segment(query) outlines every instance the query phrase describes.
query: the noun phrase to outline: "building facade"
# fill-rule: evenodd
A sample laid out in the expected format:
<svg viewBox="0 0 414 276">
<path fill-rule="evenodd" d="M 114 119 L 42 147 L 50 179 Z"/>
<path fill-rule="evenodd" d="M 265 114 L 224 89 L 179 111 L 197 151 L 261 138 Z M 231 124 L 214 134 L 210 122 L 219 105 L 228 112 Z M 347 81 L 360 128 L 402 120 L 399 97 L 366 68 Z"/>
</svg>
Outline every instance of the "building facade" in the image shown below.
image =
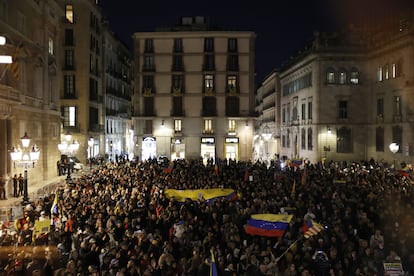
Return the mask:
<svg viewBox="0 0 414 276">
<path fill-rule="evenodd" d="M 132 64 L 131 53 L 127 46 L 121 41 L 108 29 L 106 29 L 103 36 L 103 63 L 104 73 L 103 86 L 105 98 L 104 102 L 105 108 L 105 152 L 108 156 L 110 160 L 115 160 L 121 156 L 126 157 L 133 157 L 134 144 L 133 139 L 134 135 L 131 118 L 131 98 L 133 91 L 132 80 Z M 94 158 L 95 150 L 90 153 Z"/>
<path fill-rule="evenodd" d="M 272 159 L 276 158 L 280 151 L 280 94 L 280 80 L 278 71 L 276 70 L 267 75 L 257 90 L 256 97 L 256 108 L 255 108 L 257 116 L 255 124 L 255 132 L 253 144 L 254 146 L 254 154 L 253 159 L 263 161 L 269 164 Z"/>
<path fill-rule="evenodd" d="M 252 143 L 255 87 L 254 77 L 255 67 L 255 33 L 249 32 L 211 30 L 206 17 L 182 17 L 179 26 L 157 30 L 153 32 L 137 33 L 133 34 L 134 48 L 135 93 L 133 100 L 133 109 L 135 153 L 141 160 L 165 155 L 171 160 L 178 158 L 202 158 L 205 162 L 216 157 L 238 160 L 250 160 L 252 156 Z"/>
<path fill-rule="evenodd" d="M 61 66 L 59 57 L 60 43 L 60 23 L 63 13 L 58 1 L 46 1 L 18 0 L 14 1 L 0 0 L 0 35 L 6 37 L 6 45 L 0 45 L 0 51 L 2 55 L 11 55 L 14 63 L 8 64 L 0 64 L 0 175 L 12 176 L 16 173 L 22 173 L 24 169 L 11 161 L 10 152 L 13 147 L 21 147 L 20 138 L 26 133 L 31 139 L 31 145 L 36 145 L 40 150 L 40 156 L 37 164 L 28 166 L 28 177 L 31 183 L 50 179 L 57 175 L 56 162 L 60 156 L 56 146 L 59 142 L 60 124 L 59 97 L 60 70 Z"/>
<path fill-rule="evenodd" d="M 88 147 L 88 140 L 93 137 L 94 143 L 92 151 L 95 156 L 104 152 L 105 140 L 105 130 L 104 125 L 105 119 L 103 80 L 103 59 L 102 44 L 103 38 L 102 17 L 100 8 L 93 0 L 71 0 L 63 3 L 65 15 L 63 19 L 62 27 L 63 29 L 61 33 L 63 45 L 60 57 L 62 61 L 62 76 L 60 94 L 60 98 L 62 122 L 62 127 L 61 131 L 62 135 L 68 133 L 72 134 L 73 139 L 79 143 L 79 151 L 75 153 L 82 162 L 86 162 L 86 158 L 91 151 Z"/>
<path fill-rule="evenodd" d="M 359 28 L 353 27 L 344 32 L 333 34 L 323 34 L 315 33 L 314 41 L 303 50 L 301 54 L 283 66 L 280 72 L 281 98 L 280 103 L 280 156 L 290 159 L 297 158 L 308 159 L 313 162 L 328 160 L 344 161 L 367 160 L 372 158 L 388 162 L 397 161 L 397 166 L 400 162 L 413 163 L 413 123 L 414 105 L 412 101 L 414 90 L 414 28 L 407 21 L 397 20 L 393 24 L 376 29 Z M 394 154 L 388 147 L 393 142 L 400 146 Z M 402 26 L 401 22 L 407 23 Z"/>
</svg>

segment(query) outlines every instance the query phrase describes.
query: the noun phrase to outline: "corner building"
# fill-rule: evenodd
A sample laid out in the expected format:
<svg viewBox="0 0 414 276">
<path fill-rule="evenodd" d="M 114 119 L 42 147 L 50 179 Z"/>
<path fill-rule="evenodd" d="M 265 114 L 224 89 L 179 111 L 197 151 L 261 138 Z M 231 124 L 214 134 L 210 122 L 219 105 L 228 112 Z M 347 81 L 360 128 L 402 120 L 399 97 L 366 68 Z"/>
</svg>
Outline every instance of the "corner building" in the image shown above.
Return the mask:
<svg viewBox="0 0 414 276">
<path fill-rule="evenodd" d="M 160 156 L 165 156 L 172 160 L 179 158 L 202 158 L 205 163 L 208 159 L 225 158 L 236 160 L 250 160 L 252 156 L 252 144 L 255 84 L 255 33 L 245 31 L 224 31 L 210 28 L 207 18 L 200 16 L 195 17 L 182 17 L 179 25 L 156 30 L 155 32 L 138 32 L 133 35 L 134 45 L 135 91 L 133 99 L 134 153 L 143 160 Z"/>
</svg>

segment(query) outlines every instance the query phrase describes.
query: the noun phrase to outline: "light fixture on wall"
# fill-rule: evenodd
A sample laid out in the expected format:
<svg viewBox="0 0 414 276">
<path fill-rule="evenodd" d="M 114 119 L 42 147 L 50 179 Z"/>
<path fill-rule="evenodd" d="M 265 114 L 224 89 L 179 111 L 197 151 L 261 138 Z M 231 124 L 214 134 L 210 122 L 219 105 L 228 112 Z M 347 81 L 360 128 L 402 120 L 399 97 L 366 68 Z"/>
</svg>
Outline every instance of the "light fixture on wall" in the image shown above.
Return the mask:
<svg viewBox="0 0 414 276">
<path fill-rule="evenodd" d="M 164 120 L 162 120 L 161 125 L 162 128 L 165 127 L 165 123 Z"/>
<path fill-rule="evenodd" d="M 327 133 L 330 134 L 332 133 L 332 131 L 330 127 L 328 125 L 327 129 Z"/>
</svg>

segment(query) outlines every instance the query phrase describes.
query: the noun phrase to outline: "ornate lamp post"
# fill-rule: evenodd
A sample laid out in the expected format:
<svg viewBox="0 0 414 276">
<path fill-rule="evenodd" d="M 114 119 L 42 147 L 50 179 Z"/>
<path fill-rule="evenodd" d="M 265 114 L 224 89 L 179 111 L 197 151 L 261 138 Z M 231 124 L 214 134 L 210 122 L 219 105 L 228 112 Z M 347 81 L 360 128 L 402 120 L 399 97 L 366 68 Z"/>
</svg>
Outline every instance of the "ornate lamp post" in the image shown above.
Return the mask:
<svg viewBox="0 0 414 276">
<path fill-rule="evenodd" d="M 90 169 L 92 169 L 92 165 L 93 153 L 94 139 L 95 138 L 91 137 L 88 139 L 89 155 L 89 159 Z"/>
<path fill-rule="evenodd" d="M 71 180 L 71 173 L 72 167 L 70 163 L 70 157 L 73 157 L 76 152 L 78 151 L 79 147 L 79 143 L 76 141 L 71 142 L 72 138 L 72 134 L 68 133 L 66 134 L 65 135 L 65 139 L 62 143 L 58 144 L 58 148 L 62 155 L 66 155 L 67 157 L 67 161 L 68 161 L 66 165 L 67 167 L 67 180 Z"/>
<path fill-rule="evenodd" d="M 390 150 L 393 154 L 394 158 L 393 162 L 394 160 L 394 169 L 396 169 L 396 160 L 395 155 L 399 150 L 399 144 L 394 142 L 390 144 L 389 147 Z"/>
<path fill-rule="evenodd" d="M 26 205 L 30 203 L 28 195 L 28 172 L 27 172 L 29 165 L 32 165 L 33 169 L 40 156 L 40 150 L 36 144 L 30 147 L 30 139 L 26 132 L 21 139 L 22 149 L 20 146 L 16 147 L 14 145 L 10 153 L 11 158 L 15 165 L 24 167 L 24 177 L 23 198 L 22 205 Z"/>
<path fill-rule="evenodd" d="M 262 135 L 265 141 L 265 150 L 266 160 L 269 161 L 268 158 L 269 160 L 269 141 L 272 136 L 272 133 L 268 125 L 266 124 L 263 129 L 262 131 Z"/>
</svg>

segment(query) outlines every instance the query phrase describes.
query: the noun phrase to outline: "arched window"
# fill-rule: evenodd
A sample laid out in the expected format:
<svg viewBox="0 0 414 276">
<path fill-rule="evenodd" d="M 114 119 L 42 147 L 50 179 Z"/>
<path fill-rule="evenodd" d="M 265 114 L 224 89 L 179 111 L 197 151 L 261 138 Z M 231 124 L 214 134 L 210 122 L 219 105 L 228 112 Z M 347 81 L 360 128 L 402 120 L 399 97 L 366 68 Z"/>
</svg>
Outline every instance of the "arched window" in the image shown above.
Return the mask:
<svg viewBox="0 0 414 276">
<path fill-rule="evenodd" d="M 380 127 L 377 127 L 376 130 L 376 151 L 379 152 L 384 152 L 384 128 Z"/>
<path fill-rule="evenodd" d="M 347 82 L 347 71 L 343 68 L 342 67 L 339 71 L 339 84 L 346 84 Z"/>
<path fill-rule="evenodd" d="M 359 84 L 359 72 L 357 68 L 352 68 L 350 74 L 350 83 L 353 84 Z"/>
<path fill-rule="evenodd" d="M 308 150 L 313 150 L 313 142 L 312 144 L 313 137 L 312 128 L 308 128 L 307 141 Z"/>
<path fill-rule="evenodd" d="M 352 153 L 352 143 L 351 130 L 350 128 L 342 127 L 337 131 L 337 152 L 340 153 Z"/>
<path fill-rule="evenodd" d="M 335 70 L 331 67 L 327 69 L 326 74 L 326 82 L 329 84 L 334 84 L 335 82 Z"/>
<path fill-rule="evenodd" d="M 303 127 L 301 130 L 301 149 L 306 149 L 306 131 Z"/>
</svg>

